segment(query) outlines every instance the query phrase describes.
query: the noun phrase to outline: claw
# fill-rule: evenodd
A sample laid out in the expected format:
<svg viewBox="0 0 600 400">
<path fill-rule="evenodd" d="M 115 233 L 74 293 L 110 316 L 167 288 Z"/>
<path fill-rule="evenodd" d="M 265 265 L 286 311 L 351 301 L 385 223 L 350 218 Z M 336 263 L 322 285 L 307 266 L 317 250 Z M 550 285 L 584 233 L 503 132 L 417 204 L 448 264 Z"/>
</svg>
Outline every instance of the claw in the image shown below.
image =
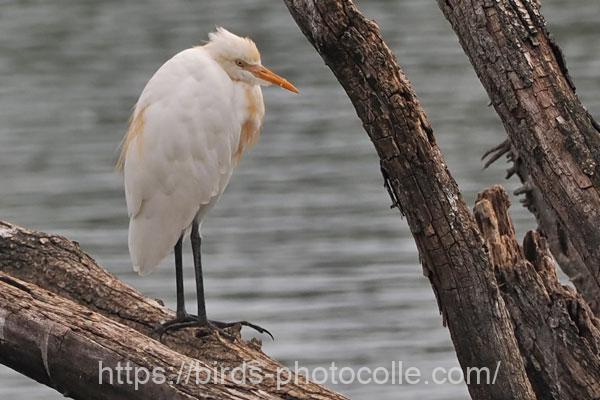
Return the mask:
<svg viewBox="0 0 600 400">
<path fill-rule="evenodd" d="M 199 336 L 206 336 L 215 331 L 233 341 L 236 337 L 225 332 L 224 329 L 236 326 L 246 326 L 253 329 L 262 334 L 268 334 L 273 341 L 274 339 L 273 335 L 266 329 L 247 321 L 228 322 L 214 321 L 200 321 L 196 315 L 186 314 L 160 324 L 155 328 L 155 332 L 159 334 L 159 340 L 162 341 L 163 335 L 171 330 L 177 330 L 185 328 L 194 327 L 206 332 L 205 334 Z"/>
<path fill-rule="evenodd" d="M 273 341 L 275 337 L 266 329 L 258 325 L 249 322 L 244 320 L 245 321 L 230 322 L 208 321 L 217 327 L 222 329 L 238 325 L 246 326 L 253 329 L 262 334 L 266 334 L 270 336 Z"/>
<path fill-rule="evenodd" d="M 162 341 L 162 336 L 170 330 L 176 330 L 192 326 L 199 323 L 198 317 L 190 314 L 186 314 L 182 316 L 178 316 L 175 318 L 159 324 L 155 327 L 154 331 L 159 334 L 159 340 Z"/>
</svg>

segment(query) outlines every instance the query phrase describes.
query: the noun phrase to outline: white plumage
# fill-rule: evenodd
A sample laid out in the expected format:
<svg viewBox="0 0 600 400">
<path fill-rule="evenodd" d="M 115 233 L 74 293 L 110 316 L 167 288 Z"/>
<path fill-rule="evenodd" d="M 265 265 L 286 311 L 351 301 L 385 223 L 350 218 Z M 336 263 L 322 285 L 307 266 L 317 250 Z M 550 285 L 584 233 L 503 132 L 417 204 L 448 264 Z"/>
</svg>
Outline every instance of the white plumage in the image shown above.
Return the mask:
<svg viewBox="0 0 600 400">
<path fill-rule="evenodd" d="M 143 275 L 154 270 L 196 218 L 199 223 L 223 192 L 243 152 L 256 141 L 264 114 L 264 107 L 260 85 L 275 83 L 289 90 L 298 92 L 292 84 L 261 66 L 259 53 L 252 41 L 219 28 L 206 45 L 184 50 L 163 64 L 147 84 L 136 104 L 128 132 L 124 140 L 120 162 L 123 171 L 127 206 L 130 219 L 128 243 L 134 270 Z"/>
</svg>

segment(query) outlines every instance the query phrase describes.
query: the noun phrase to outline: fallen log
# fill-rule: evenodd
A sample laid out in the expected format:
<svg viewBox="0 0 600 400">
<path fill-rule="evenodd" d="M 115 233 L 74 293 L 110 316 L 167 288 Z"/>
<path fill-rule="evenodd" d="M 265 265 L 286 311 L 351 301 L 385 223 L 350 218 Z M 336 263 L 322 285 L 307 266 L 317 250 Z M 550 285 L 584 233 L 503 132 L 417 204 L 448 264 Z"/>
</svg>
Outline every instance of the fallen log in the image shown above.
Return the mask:
<svg viewBox="0 0 600 400">
<path fill-rule="evenodd" d="M 124 399 L 198 399 L 203 398 L 226 399 L 270 399 L 274 397 L 259 387 L 234 382 L 235 377 L 209 364 L 187 357 L 128 327 L 34 285 L 0 273 L 0 362 L 68 396 L 77 399 Z"/>
<path fill-rule="evenodd" d="M 148 359 L 160 365 L 181 365 L 190 361 L 228 372 L 246 365 L 258 372 L 259 384 L 247 383 L 234 388 L 238 392 L 259 398 L 330 399 L 344 399 L 345 397 L 296 374 L 288 375 L 283 365 L 265 355 L 260 349 L 260 341 L 254 340 L 247 342 L 241 339 L 239 330 L 230 330 L 236 340 L 227 340 L 217 335 L 197 337 L 197 329 L 187 329 L 167 334 L 163 337 L 164 346 L 158 342 L 154 329 L 157 323 L 174 317 L 174 313 L 155 300 L 147 298 L 100 267 L 73 242 L 59 236 L 28 230 L 6 222 L 0 222 L 0 271 L 6 274 L 2 284 L 2 295 L 7 296 L 0 306 L 0 314 L 7 322 L 14 342 L 6 342 L 10 336 L 1 337 L 2 346 L 16 347 L 18 343 L 28 343 L 29 349 L 20 349 L 39 355 L 39 341 L 29 340 L 27 335 L 35 322 L 39 323 L 37 333 L 44 332 L 45 327 L 59 327 L 58 333 L 69 328 L 68 335 L 74 335 L 71 331 L 80 329 L 79 325 L 69 325 L 66 320 L 55 319 L 61 315 L 76 314 L 92 321 L 101 321 L 102 330 L 81 333 L 84 337 L 76 338 L 81 345 L 95 351 L 98 345 L 105 347 L 107 359 L 113 360 L 111 350 L 116 348 L 111 341 L 103 342 L 96 337 L 116 329 L 123 336 L 130 336 L 132 341 L 120 350 L 122 364 L 126 362 L 135 346 L 143 353 L 140 357 L 150 357 L 160 351 L 160 357 Z M 90 399 L 86 391 L 79 391 L 66 380 L 59 386 L 54 385 L 49 372 L 40 369 L 39 358 L 24 358 L 30 367 L 16 365 L 18 370 L 75 398 Z M 222 388 L 214 388 L 204 385 L 201 390 L 174 388 L 191 395 L 219 398 L 247 398 L 239 394 L 227 396 Z M 23 300 L 29 290 L 28 296 L 36 296 L 44 301 L 36 303 L 35 298 L 27 300 L 36 311 L 29 314 L 14 311 L 11 304 L 19 296 L 23 310 L 28 309 Z M 76 367 L 86 371 L 97 367 L 97 361 L 92 358 L 79 359 L 74 346 L 70 354 L 77 362 Z M 5 347 L 0 349 L 0 361 L 14 367 L 13 360 L 21 357 L 14 354 L 7 361 Z M 46 314 L 49 308 L 53 309 L 57 317 Z M 140 362 L 139 366 L 150 366 L 150 362 Z M 27 288 L 19 292 L 14 292 L 21 286 Z M 118 341 L 123 343 L 124 338 L 117 336 Z M 275 378 L 279 376 L 283 378 L 279 383 Z M 62 341 L 57 333 L 55 340 Z M 99 391 L 108 390 L 104 385 Z M 180 358 L 174 361 L 175 354 Z M 39 315 L 45 315 L 46 321 Z"/>
</svg>

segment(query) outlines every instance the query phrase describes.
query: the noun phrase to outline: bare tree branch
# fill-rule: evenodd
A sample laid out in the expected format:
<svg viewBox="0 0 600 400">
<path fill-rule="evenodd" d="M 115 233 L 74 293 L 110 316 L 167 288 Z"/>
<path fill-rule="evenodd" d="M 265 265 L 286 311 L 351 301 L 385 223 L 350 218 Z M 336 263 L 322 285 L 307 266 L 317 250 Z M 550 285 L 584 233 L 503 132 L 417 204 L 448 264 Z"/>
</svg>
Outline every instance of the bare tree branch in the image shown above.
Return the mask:
<svg viewBox="0 0 600 400">
<path fill-rule="evenodd" d="M 600 132 L 597 124 L 578 98 L 561 50 L 549 33 L 540 10 L 540 3 L 535 0 L 467 0 L 438 0 L 439 7 L 450 22 L 502 121 L 508 134 L 521 178 L 531 191 L 534 209 L 542 233 L 550 239 L 550 248 L 558 261 L 596 312 L 600 316 L 600 207 Z"/>
<path fill-rule="evenodd" d="M 495 385 L 469 385 L 470 394 L 476 399 L 535 398 L 518 351 L 509 316 L 495 281 L 492 266 L 473 217 L 462 199 L 456 183 L 450 175 L 434 138 L 432 129 L 411 85 L 401 70 L 391 52 L 382 39 L 377 25 L 364 17 L 351 1 L 319 0 L 284 0 L 300 28 L 334 73 L 351 100 L 380 157 L 382 172 L 393 201 L 405 215 L 419 249 L 424 271 L 431 281 L 444 321 L 448 326 L 463 370 L 468 374 L 467 367 L 487 367 L 495 371 L 498 361 L 503 365 Z"/>
</svg>

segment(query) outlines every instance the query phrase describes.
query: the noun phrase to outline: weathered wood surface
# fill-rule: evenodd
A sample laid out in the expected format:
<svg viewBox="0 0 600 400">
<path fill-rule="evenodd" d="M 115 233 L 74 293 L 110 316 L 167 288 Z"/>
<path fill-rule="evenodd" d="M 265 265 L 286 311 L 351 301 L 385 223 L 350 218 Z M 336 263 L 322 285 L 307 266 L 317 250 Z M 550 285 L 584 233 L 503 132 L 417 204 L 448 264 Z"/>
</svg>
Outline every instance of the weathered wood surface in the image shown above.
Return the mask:
<svg viewBox="0 0 600 400">
<path fill-rule="evenodd" d="M 489 155 L 490 159 L 486 162 L 486 166 L 506 153 L 510 166 L 507 171 L 507 179 L 516 174 L 524 185 L 516 190 L 515 194 L 524 196 L 521 201 L 524 207 L 531 211 L 536 218 L 538 225 L 538 231 L 542 233 L 545 238 L 551 253 L 554 258 L 588 304 L 597 317 L 600 317 L 600 286 L 594 279 L 590 279 L 589 271 L 568 237 L 560 227 L 555 214 L 547 205 L 540 189 L 532 181 L 523 162 L 507 140 L 500 146 L 487 153 L 484 158 Z"/>
<path fill-rule="evenodd" d="M 502 294 L 513 321 L 520 351 L 526 362 L 528 376 L 539 399 L 567 400 L 600 399 L 600 322 L 585 301 L 572 287 L 564 286 L 558 281 L 555 262 L 548 250 L 546 240 L 536 232 L 527 232 L 522 249 L 518 244 L 512 222 L 508 214 L 510 203 L 505 191 L 498 185 L 481 193 L 475 206 L 475 215 L 491 255 Z"/>
<path fill-rule="evenodd" d="M 600 205 L 600 127 L 583 105 L 577 95 L 560 48 L 549 34 L 537 0 L 468 0 L 438 0 L 439 6 L 451 24 L 503 123 L 508 135 L 520 175 L 532 193 L 532 204 L 543 234 L 549 238 L 552 252 L 592 307 L 600 316 Z"/>
<path fill-rule="evenodd" d="M 308 381 L 303 377 L 291 378 L 290 382 L 277 387 L 276 377 L 282 365 L 260 351 L 260 342 L 254 340 L 247 342 L 241 339 L 238 332 L 231 331 L 237 338 L 233 341 L 218 336 L 196 337 L 197 329 L 187 329 L 165 335 L 163 341 L 165 346 L 157 342 L 154 328 L 158 322 L 172 318 L 175 313 L 154 300 L 144 297 L 141 293 L 119 280 L 99 266 L 73 242 L 62 237 L 29 230 L 4 222 L 0 222 L 0 271 L 18 279 L 47 290 L 55 295 L 42 293 L 41 289 L 32 291 L 36 297 L 44 299 L 45 304 L 36 304 L 38 314 L 25 315 L 10 308 L 12 298 L 5 298 L 6 303 L 0 304 L 0 312 L 15 329 L 22 324 L 33 327 L 34 316 L 44 314 L 47 307 L 56 308 L 48 299 L 53 298 L 67 309 L 55 310 L 58 317 L 74 313 L 93 316 L 92 320 L 101 320 L 105 327 L 99 329 L 115 328 L 125 336 L 131 336 L 142 345 L 137 348 L 150 353 L 138 357 L 150 357 L 158 349 L 165 354 L 165 363 L 171 366 L 173 354 L 177 352 L 180 356 L 178 363 L 190 360 L 226 370 L 231 370 L 245 363 L 260 371 L 261 383 L 254 385 L 241 386 L 234 389 L 244 394 L 241 398 L 254 398 L 341 399 L 345 397 L 321 386 Z M 106 355 L 110 356 L 113 348 L 111 342 L 100 342 L 96 335 L 102 336 L 101 331 L 80 332 L 84 337 L 77 339 L 91 351 L 99 344 L 106 344 Z M 32 377 L 46 384 L 53 382 L 38 368 Z M 77 359 L 77 367 L 86 370 L 98 365 L 89 365 L 93 360 L 89 358 L 84 360 Z M 54 320 L 48 316 L 48 322 L 39 317 L 39 329 L 56 325 Z M 222 388 L 209 388 L 204 392 L 189 392 L 193 393 L 220 393 L 217 398 L 226 398 Z M 70 326 L 62 320 L 62 328 L 53 333 L 57 340 L 62 340 L 59 333 Z M 131 348 L 119 352 L 123 360 L 128 360 Z M 25 296 L 27 291 L 15 292 L 18 286 L 12 285 L 11 294 Z M 39 342 L 30 342 L 34 354 L 39 348 Z M 10 292 L 3 290 L 11 285 L 5 282 L 2 291 L 3 295 Z M 85 308 L 74 308 L 69 300 Z M 15 338 L 27 331 L 15 331 Z M 7 337 L 1 341 L 3 346 L 12 346 L 4 341 Z M 139 332 L 137 336 L 125 326 Z M 163 355 L 151 361 L 160 362 Z M 85 399 L 89 397 L 79 395 L 75 398 Z M 0 349 L 0 359 L 6 354 Z M 80 325 L 72 325 L 76 332 Z M 70 389 L 62 386 L 58 390 Z M 25 336 L 19 340 L 29 340 Z M 78 354 L 73 349 L 72 356 Z"/>
<path fill-rule="evenodd" d="M 366 19 L 349 0 L 284 0 L 287 6 L 302 31 L 334 73 L 351 100 L 380 157 L 382 173 L 394 203 L 405 216 L 418 247 L 425 274 L 432 283 L 444 321 L 448 325 L 461 366 L 465 372 L 467 367 L 486 367 L 493 371 L 499 361 L 502 365 L 495 385 L 468 385 L 471 396 L 476 399 L 535 398 L 519 353 L 510 318 L 495 280 L 492 266 L 473 217 L 462 198 L 455 182 L 449 173 L 433 135 L 433 131 L 412 87 L 384 42 L 376 24 Z"/>
<path fill-rule="evenodd" d="M 0 362 L 70 397 L 81 399 L 131 400 L 136 399 L 271 399 L 275 397 L 257 387 L 235 384 L 227 373 L 222 373 L 212 365 L 185 356 L 130 328 L 34 285 L 0 273 Z M 119 365 L 132 368 L 129 373 L 115 370 Z"/>
</svg>

